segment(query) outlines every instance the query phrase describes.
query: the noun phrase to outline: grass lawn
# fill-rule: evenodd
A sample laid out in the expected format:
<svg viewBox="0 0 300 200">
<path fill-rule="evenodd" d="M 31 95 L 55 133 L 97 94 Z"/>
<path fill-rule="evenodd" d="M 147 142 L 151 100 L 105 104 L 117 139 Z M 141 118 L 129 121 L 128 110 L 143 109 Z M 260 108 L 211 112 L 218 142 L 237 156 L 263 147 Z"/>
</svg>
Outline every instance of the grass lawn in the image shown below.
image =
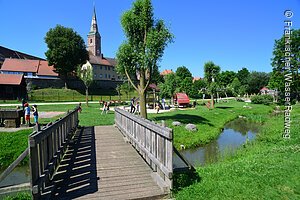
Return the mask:
<svg viewBox="0 0 300 200">
<path fill-rule="evenodd" d="M 15 132 L 0 132 L 0 145 L 1 149 L 0 154 L 0 168 L 3 168 L 8 166 L 16 159 L 17 159 L 20 154 L 28 147 L 28 135 L 33 131 L 30 129 L 26 129 L 28 130 L 23 130 Z M 29 163 L 27 158 L 23 160 L 21 164 Z"/>
<path fill-rule="evenodd" d="M 224 161 L 198 168 L 197 171 L 201 179 L 201 181 L 183 189 L 175 194 L 176 200 L 199 199 L 289 199 L 300 199 L 300 134 L 300 105 L 293 106 L 291 133 L 291 139 L 286 140 L 281 137 L 283 132 L 283 115 L 265 119 L 265 124 L 255 140 L 239 150 L 232 156 L 227 157 Z"/>
<path fill-rule="evenodd" d="M 254 104 L 250 104 L 248 105 L 252 107 L 252 109 L 242 107 L 247 104 L 242 102 L 231 101 L 227 103 L 216 104 L 216 108 L 212 110 L 208 110 L 206 106 L 197 106 L 196 109 L 177 110 L 173 112 L 169 112 L 156 114 L 148 114 L 149 118 L 157 122 L 161 122 L 161 120 L 165 120 L 167 126 L 174 130 L 174 143 L 175 147 L 179 148 L 182 143 L 186 148 L 190 148 L 198 146 L 202 144 L 208 143 L 212 140 L 216 139 L 219 135 L 225 124 L 241 115 L 247 117 L 247 119 L 257 122 L 265 122 L 268 117 L 268 115 L 273 109 L 273 107 L 269 106 Z M 196 124 L 198 131 L 194 132 L 190 132 L 185 129 L 185 125 L 189 123 Z M 172 121 L 178 121 L 182 123 L 182 126 L 172 126 Z"/>
</svg>

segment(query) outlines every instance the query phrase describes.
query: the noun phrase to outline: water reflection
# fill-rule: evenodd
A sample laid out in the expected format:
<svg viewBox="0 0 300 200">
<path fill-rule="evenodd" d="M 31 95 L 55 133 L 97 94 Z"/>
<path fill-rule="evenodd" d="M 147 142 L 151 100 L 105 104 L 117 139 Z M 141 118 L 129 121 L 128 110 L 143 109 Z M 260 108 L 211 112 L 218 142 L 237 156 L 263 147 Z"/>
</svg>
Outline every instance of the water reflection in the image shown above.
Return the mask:
<svg viewBox="0 0 300 200">
<path fill-rule="evenodd" d="M 27 166 L 21 166 L 23 167 L 18 167 L 13 170 L 11 174 L 7 176 L 4 180 L 0 182 L 0 187 L 2 187 L 7 186 L 20 184 L 25 183 L 29 183 L 30 179 L 30 174 L 29 167 Z M 0 175 L 2 172 L 4 171 L 0 171 Z"/>
<path fill-rule="evenodd" d="M 195 166 L 199 166 L 214 162 L 221 158 L 224 153 L 228 154 L 232 153 L 247 140 L 252 140 L 255 138 L 255 134 L 259 131 L 260 124 L 256 123 L 249 122 L 243 119 L 239 118 L 239 119 L 234 120 L 225 125 L 224 129 L 217 140 L 215 140 L 210 143 L 200 147 L 194 149 L 190 149 L 182 151 L 181 152 L 188 161 Z M 174 156 L 174 167 L 183 167 L 182 163 L 177 156 Z"/>
</svg>

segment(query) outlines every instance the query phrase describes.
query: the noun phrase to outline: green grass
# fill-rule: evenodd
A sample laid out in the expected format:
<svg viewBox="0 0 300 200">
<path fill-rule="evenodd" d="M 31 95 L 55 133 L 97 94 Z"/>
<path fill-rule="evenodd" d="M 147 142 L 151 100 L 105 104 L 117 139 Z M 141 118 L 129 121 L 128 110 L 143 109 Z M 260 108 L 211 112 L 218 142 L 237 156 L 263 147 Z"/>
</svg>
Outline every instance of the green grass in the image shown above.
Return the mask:
<svg viewBox="0 0 300 200">
<path fill-rule="evenodd" d="M 28 146 L 28 135 L 33 131 L 30 129 L 26 130 L 23 130 L 15 132 L 0 132 L 0 139 L 1 137 L 0 144 L 1 149 L 0 154 L 0 168 L 3 168 L 9 166 Z M 23 165 L 28 163 L 28 158 L 27 158 L 22 161 Z"/>
<path fill-rule="evenodd" d="M 231 101 L 227 103 L 216 104 L 216 108 L 212 110 L 208 110 L 206 106 L 197 106 L 196 109 L 178 110 L 171 112 L 155 114 L 149 114 L 149 118 L 159 123 L 161 120 L 165 120 L 167 126 L 174 130 L 174 143 L 175 147 L 179 148 L 182 143 L 187 148 L 191 148 L 199 146 L 199 145 L 208 143 L 218 137 L 225 124 L 241 115 L 247 117 L 247 119 L 252 121 L 261 123 L 265 122 L 273 108 L 270 106 L 261 105 L 257 105 L 249 104 L 253 109 L 244 108 L 245 103 L 241 102 Z M 185 124 L 192 123 L 196 125 L 199 131 L 194 132 L 190 132 L 185 129 Z M 182 126 L 172 126 L 172 121 L 178 121 L 182 123 Z"/>
<path fill-rule="evenodd" d="M 234 155 L 229 156 L 223 161 L 203 167 L 199 167 L 197 171 L 201 179 L 201 181 L 183 189 L 175 194 L 176 200 L 201 199 L 291 199 L 300 199 L 300 173 L 299 169 L 300 163 L 300 138 L 299 134 L 300 130 L 300 105 L 298 104 L 293 108 L 292 117 L 293 119 L 291 131 L 291 139 L 287 140 L 282 138 L 283 128 L 283 115 L 270 118 L 265 118 L 265 123 L 262 129 L 257 136 L 256 140 L 239 149 Z"/>
<path fill-rule="evenodd" d="M 19 192 L 19 193 L 11 195 L 4 197 L 4 199 L 2 200 L 31 200 L 32 198 L 30 192 Z"/>
</svg>

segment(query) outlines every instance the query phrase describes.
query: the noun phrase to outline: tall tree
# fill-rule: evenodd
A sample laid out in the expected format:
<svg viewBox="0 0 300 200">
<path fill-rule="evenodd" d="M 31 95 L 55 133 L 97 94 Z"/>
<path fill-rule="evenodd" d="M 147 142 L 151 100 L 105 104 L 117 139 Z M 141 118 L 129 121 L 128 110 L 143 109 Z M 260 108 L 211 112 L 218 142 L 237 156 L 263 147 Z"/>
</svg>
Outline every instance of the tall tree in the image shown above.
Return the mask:
<svg viewBox="0 0 300 200">
<path fill-rule="evenodd" d="M 176 76 L 181 80 L 183 80 L 188 77 L 192 78 L 192 75 L 188 68 L 184 67 L 186 66 L 180 66 L 182 67 L 178 67 L 176 71 Z"/>
<path fill-rule="evenodd" d="M 284 87 L 280 87 L 278 84 L 282 84 L 284 81 L 284 79 L 281 79 L 285 74 L 290 73 L 292 74 L 292 78 L 291 91 L 292 97 L 295 96 L 299 101 L 300 97 L 300 80 L 299 76 L 300 66 L 300 29 L 295 30 L 290 31 L 286 30 L 286 35 L 283 35 L 280 39 L 276 40 L 274 45 L 273 52 L 272 62 L 273 70 L 273 74 L 272 81 L 274 85 L 276 81 L 275 77 L 279 78 L 278 79 L 277 83 L 278 89 L 280 89 L 282 94 L 284 91 Z M 290 58 L 289 62 L 289 66 L 286 66 L 288 57 Z M 285 55 L 288 51 L 289 56 Z M 279 73 L 282 74 L 283 75 L 279 75 Z"/>
<path fill-rule="evenodd" d="M 86 97 L 86 104 L 88 107 L 88 100 L 89 88 L 93 81 L 93 69 L 91 64 L 90 64 L 88 60 L 87 63 L 83 65 L 78 67 L 77 72 L 77 73 L 79 77 L 83 82 L 86 88 L 85 87 Z"/>
<path fill-rule="evenodd" d="M 84 41 L 80 35 L 75 32 L 72 28 L 68 28 L 58 25 L 54 28 L 51 28 L 46 34 L 45 39 L 48 49 L 45 54 L 50 65 L 54 65 L 55 71 L 59 73 L 63 78 L 65 82 L 65 86 L 67 89 L 67 74 L 76 70 L 76 67 L 85 63 L 89 58 Z"/>
<path fill-rule="evenodd" d="M 209 89 L 211 96 L 211 108 L 214 108 L 214 94 L 217 90 L 218 85 L 217 87 L 216 79 L 218 76 L 220 72 L 220 67 L 216 65 L 211 61 L 205 63 L 204 68 L 204 75 L 206 80 L 208 84 Z"/>
<path fill-rule="evenodd" d="M 233 71 L 223 71 L 219 74 L 218 79 L 221 86 L 226 87 L 230 84 L 231 84 L 233 80 L 236 76 L 236 73 Z"/>
<path fill-rule="evenodd" d="M 159 84 L 160 91 L 160 95 L 163 97 L 171 98 L 174 94 L 178 85 L 177 78 L 174 72 L 169 74 L 165 75 L 164 80 L 164 82 Z"/>
<path fill-rule="evenodd" d="M 243 68 L 237 72 L 236 77 L 238 78 L 242 85 L 247 85 L 249 80 L 250 73 L 248 69 L 247 68 Z"/>
<path fill-rule="evenodd" d="M 250 73 L 248 87 L 248 93 L 259 93 L 260 89 L 268 84 L 270 78 L 270 74 L 268 73 L 262 72 L 258 72 L 254 71 Z"/>
<path fill-rule="evenodd" d="M 125 12 L 120 20 L 127 40 L 119 47 L 117 54 L 117 70 L 121 73 L 126 75 L 129 81 L 138 93 L 140 100 L 140 109 L 142 117 L 147 118 L 146 103 L 146 90 L 152 78 L 154 69 L 161 58 L 163 54 L 164 50 L 168 43 L 172 41 L 173 37 L 172 35 L 162 20 L 155 20 L 151 0 L 136 0 L 133 4 L 132 9 Z M 138 80 L 136 85 L 134 80 Z"/>
</svg>

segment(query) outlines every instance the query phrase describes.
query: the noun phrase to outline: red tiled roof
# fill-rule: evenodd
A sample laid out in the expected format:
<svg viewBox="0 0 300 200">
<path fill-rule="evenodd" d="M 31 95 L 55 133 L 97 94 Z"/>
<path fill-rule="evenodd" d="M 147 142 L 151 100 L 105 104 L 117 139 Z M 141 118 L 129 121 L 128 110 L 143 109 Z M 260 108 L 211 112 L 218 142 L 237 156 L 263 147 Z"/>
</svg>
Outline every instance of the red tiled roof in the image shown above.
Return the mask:
<svg viewBox="0 0 300 200">
<path fill-rule="evenodd" d="M 171 73 L 175 73 L 171 70 L 167 70 L 167 69 L 163 71 L 159 74 L 163 76 Z"/>
<path fill-rule="evenodd" d="M 50 76 L 57 76 L 59 75 L 55 72 L 54 71 L 54 67 L 52 66 L 48 66 L 48 62 L 43 60 L 33 60 L 15 59 L 5 59 L 1 69 L 3 71 L 23 72 L 28 72 L 37 73 L 37 75 Z"/>
<path fill-rule="evenodd" d="M 0 74 L 0 85 L 20 85 L 22 81 L 23 77 L 23 75 L 9 74 Z"/>
<path fill-rule="evenodd" d="M 116 60 L 112 58 L 107 58 L 99 56 L 89 55 L 89 60 L 90 58 L 89 62 L 92 64 L 104 65 L 109 66 L 116 66 Z"/>
<path fill-rule="evenodd" d="M 193 82 L 198 80 L 202 80 L 201 79 L 200 77 L 193 77 Z"/>
<path fill-rule="evenodd" d="M 5 60 L 1 68 L 2 71 L 6 71 L 29 72 L 33 72 L 37 73 L 38 70 L 39 60 L 33 60 L 15 59 L 5 59 Z"/>
<path fill-rule="evenodd" d="M 269 90 L 268 88 L 264 87 L 261 89 L 260 90 L 260 91 L 264 91 Z"/>
<path fill-rule="evenodd" d="M 53 66 L 49 66 L 47 61 L 40 61 L 39 70 L 38 68 L 38 73 L 37 73 L 38 75 L 51 76 L 57 76 L 59 75 L 55 72 L 53 71 L 55 70 Z"/>
<path fill-rule="evenodd" d="M 177 102 L 179 105 L 182 104 L 189 104 L 190 102 L 189 98 L 186 93 L 176 93 L 176 96 Z"/>
</svg>

